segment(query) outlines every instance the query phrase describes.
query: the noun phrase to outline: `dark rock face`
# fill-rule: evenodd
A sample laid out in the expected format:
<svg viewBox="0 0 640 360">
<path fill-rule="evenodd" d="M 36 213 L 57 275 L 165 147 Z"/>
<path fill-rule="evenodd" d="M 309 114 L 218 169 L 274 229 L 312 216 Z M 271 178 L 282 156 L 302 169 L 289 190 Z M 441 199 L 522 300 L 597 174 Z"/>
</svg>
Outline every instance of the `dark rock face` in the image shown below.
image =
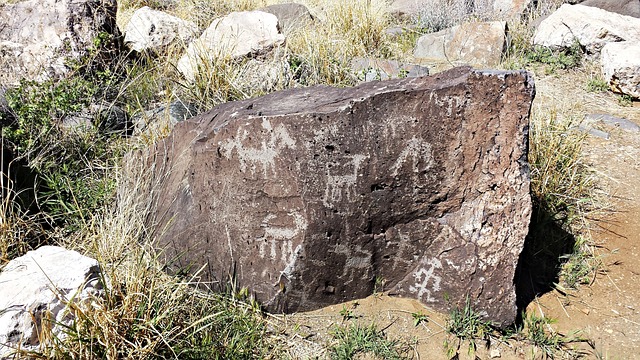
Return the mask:
<svg viewBox="0 0 640 360">
<path fill-rule="evenodd" d="M 629 16 L 640 18 L 640 0 L 587 0 L 580 3 L 582 5 L 600 8 L 608 11 L 624 15 Z"/>
<path fill-rule="evenodd" d="M 148 221 L 156 227 L 159 244 L 173 266 L 198 269 L 204 265 L 204 279 L 226 281 L 233 272 L 240 286 L 248 286 L 269 311 L 282 312 L 303 311 L 371 295 L 377 277 L 384 279 L 392 294 L 415 298 L 438 310 L 464 305 L 466 297 L 486 318 L 501 326 L 513 322 L 516 316 L 514 272 L 527 233 L 531 209 L 527 156 L 528 116 L 534 93 L 532 78 L 525 72 L 490 72 L 459 68 L 435 76 L 368 83 L 352 88 L 315 87 L 278 92 L 259 98 L 223 104 L 204 114 L 177 124 L 171 136 L 138 156 L 151 168 L 157 210 Z"/>
</svg>

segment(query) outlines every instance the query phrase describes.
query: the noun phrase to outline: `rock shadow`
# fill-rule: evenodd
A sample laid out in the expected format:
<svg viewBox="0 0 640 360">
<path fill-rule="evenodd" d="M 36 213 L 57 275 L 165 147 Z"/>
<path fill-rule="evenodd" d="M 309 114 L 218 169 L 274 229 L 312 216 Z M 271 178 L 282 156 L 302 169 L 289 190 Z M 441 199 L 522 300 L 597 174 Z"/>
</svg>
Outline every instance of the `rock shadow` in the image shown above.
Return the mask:
<svg viewBox="0 0 640 360">
<path fill-rule="evenodd" d="M 521 321 L 520 317 L 528 305 L 537 297 L 554 289 L 554 285 L 558 283 L 560 273 L 565 256 L 574 252 L 575 237 L 562 227 L 562 221 L 546 210 L 534 200 L 532 215 L 528 234 L 525 240 L 524 248 L 519 258 L 514 280 L 516 291 L 518 314 L 517 323 Z"/>
</svg>

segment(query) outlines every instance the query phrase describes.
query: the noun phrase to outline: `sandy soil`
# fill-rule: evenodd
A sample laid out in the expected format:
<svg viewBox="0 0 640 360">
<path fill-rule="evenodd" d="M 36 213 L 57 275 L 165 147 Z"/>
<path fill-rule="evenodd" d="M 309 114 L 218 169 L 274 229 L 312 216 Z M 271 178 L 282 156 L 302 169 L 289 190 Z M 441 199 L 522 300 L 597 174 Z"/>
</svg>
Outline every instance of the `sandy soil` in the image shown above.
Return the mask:
<svg viewBox="0 0 640 360">
<path fill-rule="evenodd" d="M 571 344 L 575 351 L 556 353 L 556 358 L 623 359 L 640 359 L 640 227 L 640 153 L 640 132 L 607 125 L 599 121 L 585 120 L 582 125 L 586 129 L 594 129 L 608 133 L 609 139 L 589 135 L 584 151 L 586 162 L 592 166 L 601 188 L 614 211 L 590 224 L 592 238 L 597 245 L 595 252 L 602 263 L 591 284 L 572 291 L 553 291 L 536 298 L 526 310 L 557 320 L 552 326 L 555 331 L 568 336 L 575 335 L 589 341 Z M 444 343 L 448 341 L 456 350 L 458 342 L 443 329 L 449 316 L 432 311 L 416 301 L 391 297 L 381 293 L 353 302 L 332 306 L 312 312 L 274 318 L 274 323 L 288 343 L 290 356 L 297 359 L 324 358 L 327 346 L 333 342 L 331 332 L 334 327 L 355 323 L 366 325 L 374 323 L 391 339 L 399 339 L 407 345 L 413 359 L 449 359 Z M 627 119 L 640 126 L 640 103 L 623 107 L 612 93 L 595 93 L 586 91 L 586 82 L 598 69 L 593 65 L 588 65 L 580 70 L 546 75 L 536 75 L 537 95 L 533 112 L 556 110 L 561 115 L 581 119 L 590 114 L 607 114 Z M 524 341 L 493 339 L 489 345 L 479 340 L 477 352 L 469 355 L 467 343 L 460 344 L 458 359 L 521 359 L 544 358 L 543 352 Z M 425 314 L 428 320 L 415 325 L 413 314 Z M 344 309 L 350 310 L 354 318 L 344 320 Z"/>
</svg>

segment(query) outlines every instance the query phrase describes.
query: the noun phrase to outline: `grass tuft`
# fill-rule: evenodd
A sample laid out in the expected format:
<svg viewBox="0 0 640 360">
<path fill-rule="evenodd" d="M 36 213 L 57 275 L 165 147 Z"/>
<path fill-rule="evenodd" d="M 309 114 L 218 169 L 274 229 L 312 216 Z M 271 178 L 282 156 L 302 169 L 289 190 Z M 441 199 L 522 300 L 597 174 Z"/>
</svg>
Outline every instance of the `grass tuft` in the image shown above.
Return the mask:
<svg viewBox="0 0 640 360">
<path fill-rule="evenodd" d="M 374 323 L 368 326 L 354 325 L 350 325 L 346 327 L 336 326 L 333 328 L 332 335 L 337 343 L 329 348 L 329 357 L 333 360 L 346 360 L 355 359 L 357 354 L 364 354 L 372 355 L 377 359 L 387 359 L 391 360 L 407 358 L 408 347 L 396 340 L 388 340 L 382 331 L 377 329 Z"/>
</svg>

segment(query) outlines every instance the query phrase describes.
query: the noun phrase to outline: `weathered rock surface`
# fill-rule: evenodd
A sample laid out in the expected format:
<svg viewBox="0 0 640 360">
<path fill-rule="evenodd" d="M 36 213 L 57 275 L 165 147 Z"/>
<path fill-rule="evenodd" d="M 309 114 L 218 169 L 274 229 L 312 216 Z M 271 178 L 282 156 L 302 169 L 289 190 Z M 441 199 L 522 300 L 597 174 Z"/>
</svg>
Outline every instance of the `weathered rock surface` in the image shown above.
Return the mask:
<svg viewBox="0 0 640 360">
<path fill-rule="evenodd" d="M 614 116 L 607 114 L 589 114 L 585 116 L 585 120 L 590 121 L 597 121 L 601 122 L 606 125 L 612 127 L 626 131 L 633 132 L 640 132 L 640 126 L 633 122 L 627 119 Z"/>
<path fill-rule="evenodd" d="M 600 8 L 607 11 L 617 13 L 622 15 L 635 17 L 640 19 L 640 0 L 587 0 L 579 4 L 581 5 L 595 7 Z"/>
<path fill-rule="evenodd" d="M 145 6 L 134 12 L 130 20 L 125 29 L 125 36 L 124 41 L 133 51 L 142 52 L 148 50 L 159 51 L 172 44 L 180 44 L 186 47 L 192 39 L 196 37 L 198 30 L 196 24 Z"/>
<path fill-rule="evenodd" d="M 611 89 L 615 92 L 629 95 L 636 98 L 640 98 L 640 43 L 629 41 L 623 42 L 605 44 L 602 50 L 601 59 L 602 72 Z"/>
<path fill-rule="evenodd" d="M 467 23 L 437 32 L 424 35 L 419 38 L 414 49 L 414 57 L 421 58 L 454 61 L 462 61 L 472 65 L 494 66 L 500 63 L 506 46 L 506 22 L 497 21 L 495 22 Z"/>
<path fill-rule="evenodd" d="M 536 30 L 533 41 L 534 44 L 553 48 L 568 48 L 577 40 L 590 54 L 599 54 L 604 45 L 611 42 L 631 41 L 640 42 L 640 19 L 609 12 L 605 10 L 589 6 L 564 4 L 551 15 L 540 23 Z"/>
<path fill-rule="evenodd" d="M 116 14 L 116 0 L 28 0 L 26 1 L 10 2 L 0 6 L 0 84 L 16 84 L 22 77 L 32 80 L 43 80 L 64 75 L 68 72 L 67 59 L 79 60 L 93 44 L 94 39 L 102 32 L 116 34 L 115 18 Z"/>
<path fill-rule="evenodd" d="M 285 3 L 279 4 L 270 5 L 258 10 L 269 13 L 270 13 L 276 16 L 278 20 L 280 28 L 283 33 L 287 34 L 291 31 L 312 24 L 314 20 L 314 18 L 307 7 L 302 4 L 294 3 Z"/>
<path fill-rule="evenodd" d="M 357 58 L 352 61 L 352 71 L 357 77 L 363 81 L 385 80 L 412 77 L 425 76 L 429 76 L 429 68 L 422 66 L 413 64 L 401 63 L 395 60 L 368 58 Z"/>
<path fill-rule="evenodd" d="M 217 58 L 240 58 L 245 56 L 267 52 L 272 48 L 283 43 L 285 39 L 278 25 L 278 20 L 275 15 L 260 11 L 247 11 L 245 12 L 234 12 L 224 17 L 214 20 L 198 39 L 192 42 L 187 49 L 186 54 L 181 57 L 177 64 L 178 70 L 189 80 L 193 81 L 198 71 L 199 66 L 206 65 L 206 61 L 213 61 Z"/>
<path fill-rule="evenodd" d="M 62 326 L 42 321 L 50 314 L 50 319 L 55 322 L 68 325 L 71 320 L 67 307 L 69 301 L 79 304 L 99 292 L 99 268 L 96 260 L 83 256 L 76 252 L 53 246 L 44 246 L 9 262 L 0 274 L 0 358 L 6 357 L 17 347 L 25 351 L 37 349 L 40 343 L 38 330 L 48 326 L 53 328 L 53 332 L 59 334 Z"/>
<path fill-rule="evenodd" d="M 154 185 L 156 210 L 148 219 L 157 228 L 158 241 L 174 268 L 205 265 L 204 278 L 226 281 L 233 272 L 240 286 L 248 286 L 269 311 L 303 311 L 371 295 L 376 278 L 383 278 L 393 294 L 416 298 L 438 309 L 464 305 L 466 297 L 488 319 L 502 325 L 513 322 L 516 315 L 514 272 L 527 233 L 531 209 L 527 155 L 528 115 L 534 91 L 532 79 L 526 72 L 485 72 L 460 67 L 434 76 L 369 83 L 345 89 L 322 86 L 282 91 L 253 99 L 222 104 L 208 112 L 178 124 L 169 137 L 130 159 L 132 171 L 140 168 L 135 159 L 144 163 L 151 173 L 143 175 Z"/>
</svg>

